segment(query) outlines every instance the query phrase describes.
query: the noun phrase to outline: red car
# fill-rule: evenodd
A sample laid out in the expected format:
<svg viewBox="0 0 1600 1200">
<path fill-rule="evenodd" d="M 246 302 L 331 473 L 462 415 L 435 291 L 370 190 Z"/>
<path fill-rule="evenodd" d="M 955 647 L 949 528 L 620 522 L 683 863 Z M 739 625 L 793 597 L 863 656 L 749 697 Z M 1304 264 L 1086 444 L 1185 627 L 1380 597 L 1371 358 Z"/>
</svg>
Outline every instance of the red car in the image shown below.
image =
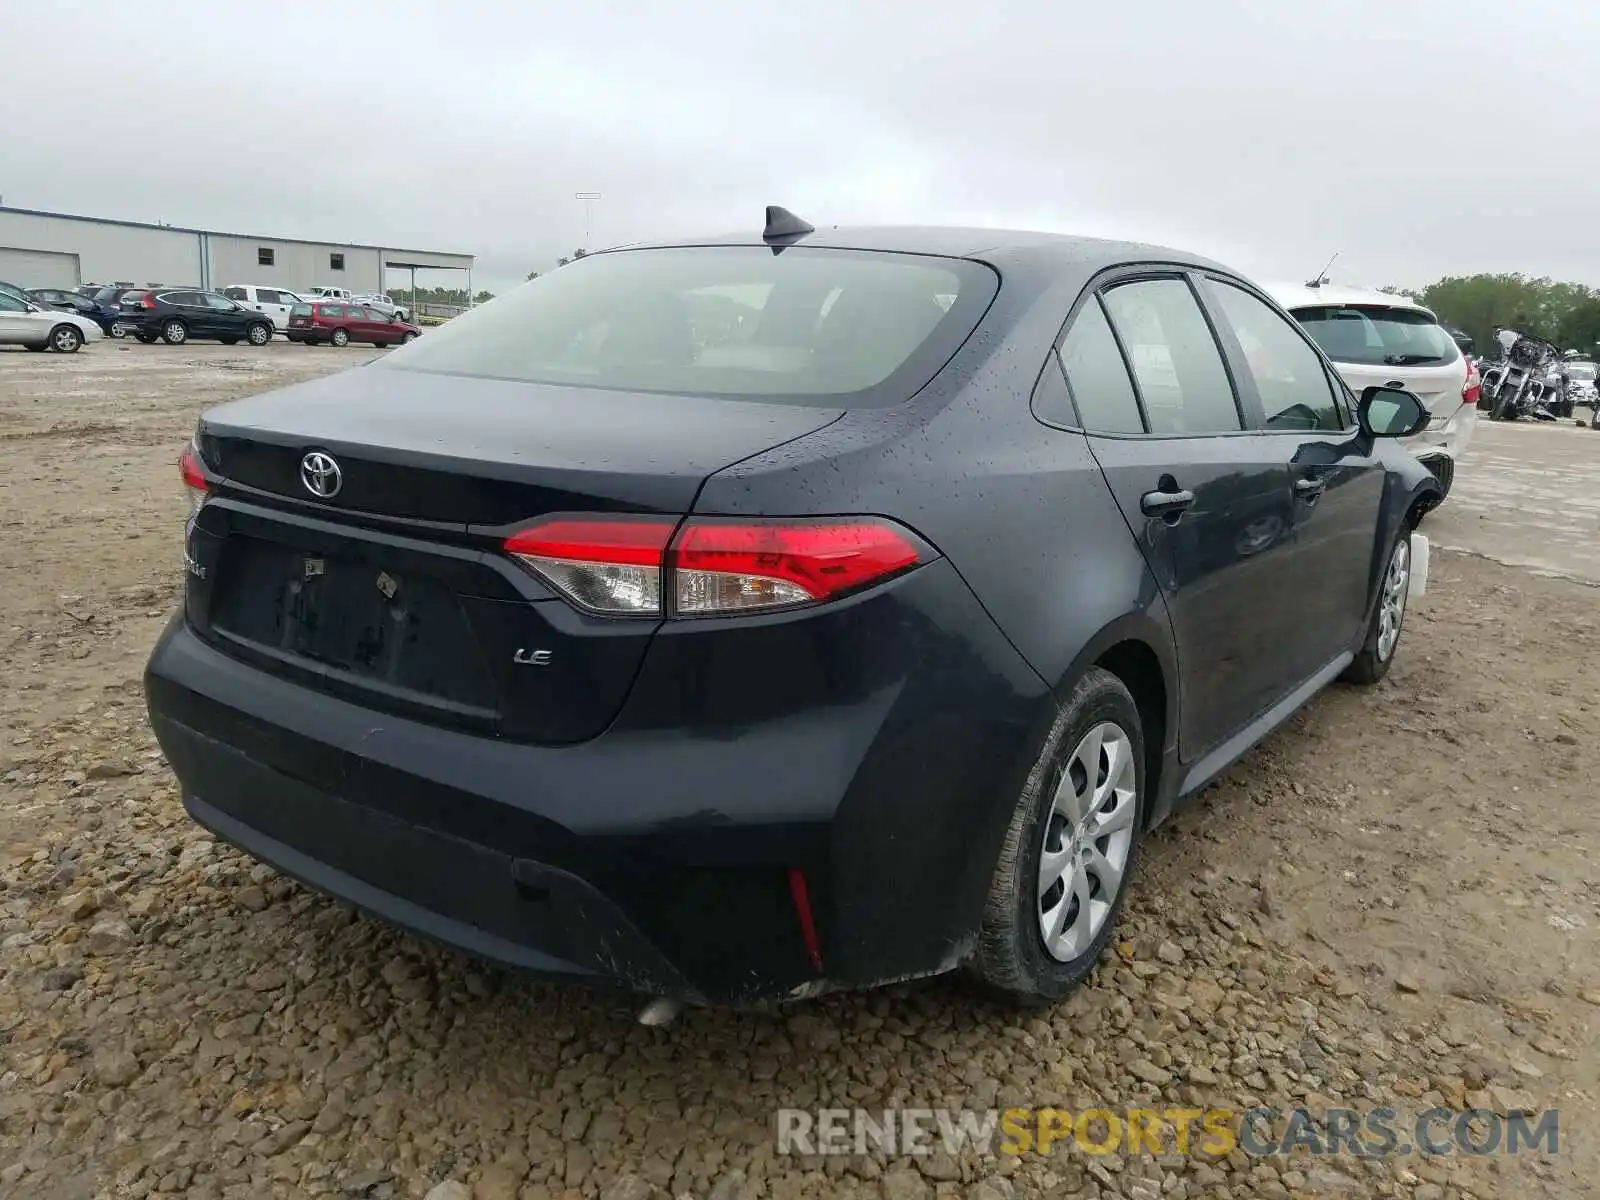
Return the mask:
<svg viewBox="0 0 1600 1200">
<path fill-rule="evenodd" d="M 364 306 L 347 302 L 319 302 L 299 302 L 291 308 L 285 336 L 288 340 L 313 345 L 325 342 L 341 347 L 353 342 L 365 342 L 381 347 L 412 341 L 421 333 L 417 327 Z"/>
</svg>

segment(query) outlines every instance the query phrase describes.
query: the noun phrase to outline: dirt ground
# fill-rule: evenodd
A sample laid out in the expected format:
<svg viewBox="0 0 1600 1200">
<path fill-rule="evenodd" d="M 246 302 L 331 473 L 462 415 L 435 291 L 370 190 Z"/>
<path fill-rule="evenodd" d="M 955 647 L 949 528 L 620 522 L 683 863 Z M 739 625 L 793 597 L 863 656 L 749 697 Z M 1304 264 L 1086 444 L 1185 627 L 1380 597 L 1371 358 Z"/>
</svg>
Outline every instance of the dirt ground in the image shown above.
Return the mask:
<svg viewBox="0 0 1600 1200">
<path fill-rule="evenodd" d="M 140 668 L 178 593 L 184 506 L 174 459 L 204 406 L 366 360 L 370 350 L 99 344 L 75 357 L 0 352 L 0 1197 L 432 1196 L 437 1200 L 819 1197 L 1250 1196 L 1570 1197 L 1600 1195 L 1600 818 L 1594 738 L 1600 727 L 1600 589 L 1456 552 L 1435 553 L 1430 594 L 1411 610 L 1395 670 L 1376 690 L 1330 689 L 1148 843 L 1118 946 L 1079 992 L 1050 1013 L 1003 1012 L 945 980 L 763 1013 L 690 1012 L 664 1029 L 637 1026 L 627 1000 L 526 981 L 386 929 L 278 877 L 190 826 L 144 719 Z M 1050 1157 L 809 1158 L 776 1154 L 773 1115 L 779 1107 L 1138 1105 L 1559 1108 L 1560 1150 L 1514 1157 L 1092 1156 L 1067 1148 Z M 1480 471 L 1532 470 L 1560 432 L 1495 434 Z M 1481 552 L 1466 507 L 1434 515 L 1450 543 Z"/>
</svg>

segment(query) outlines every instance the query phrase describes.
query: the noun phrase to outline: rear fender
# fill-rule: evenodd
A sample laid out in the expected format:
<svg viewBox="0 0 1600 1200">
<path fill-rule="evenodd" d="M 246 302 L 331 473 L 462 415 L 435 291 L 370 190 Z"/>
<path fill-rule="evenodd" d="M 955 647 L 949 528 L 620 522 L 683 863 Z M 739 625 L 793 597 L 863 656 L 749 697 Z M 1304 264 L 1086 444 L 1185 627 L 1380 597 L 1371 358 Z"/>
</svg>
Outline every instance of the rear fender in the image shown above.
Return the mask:
<svg viewBox="0 0 1600 1200">
<path fill-rule="evenodd" d="M 1382 576 L 1387 564 L 1390 549 L 1402 532 L 1413 528 L 1421 515 L 1442 502 L 1444 492 L 1436 478 L 1422 463 L 1401 447 L 1394 446 L 1395 453 L 1381 456 L 1387 459 L 1385 485 L 1369 574 L 1368 603 L 1367 611 L 1369 620 L 1377 602 Z M 1366 626 L 1364 622 L 1361 635 L 1365 637 Z"/>
</svg>

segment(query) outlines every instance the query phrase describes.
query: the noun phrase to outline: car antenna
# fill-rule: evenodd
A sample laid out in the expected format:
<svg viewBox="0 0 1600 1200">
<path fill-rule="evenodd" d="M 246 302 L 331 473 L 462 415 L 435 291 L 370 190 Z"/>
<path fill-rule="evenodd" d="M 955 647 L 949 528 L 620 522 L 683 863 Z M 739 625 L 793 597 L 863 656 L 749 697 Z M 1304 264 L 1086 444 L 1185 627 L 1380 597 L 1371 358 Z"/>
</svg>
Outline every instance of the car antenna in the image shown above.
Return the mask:
<svg viewBox="0 0 1600 1200">
<path fill-rule="evenodd" d="M 1316 289 L 1329 282 L 1328 270 L 1339 256 L 1339 252 L 1335 252 L 1330 258 L 1318 275 L 1306 283 L 1307 288 Z"/>
<path fill-rule="evenodd" d="M 815 231 L 815 227 L 781 206 L 770 205 L 765 208 L 765 225 L 762 239 L 770 243 L 781 242 L 785 245 Z"/>
</svg>

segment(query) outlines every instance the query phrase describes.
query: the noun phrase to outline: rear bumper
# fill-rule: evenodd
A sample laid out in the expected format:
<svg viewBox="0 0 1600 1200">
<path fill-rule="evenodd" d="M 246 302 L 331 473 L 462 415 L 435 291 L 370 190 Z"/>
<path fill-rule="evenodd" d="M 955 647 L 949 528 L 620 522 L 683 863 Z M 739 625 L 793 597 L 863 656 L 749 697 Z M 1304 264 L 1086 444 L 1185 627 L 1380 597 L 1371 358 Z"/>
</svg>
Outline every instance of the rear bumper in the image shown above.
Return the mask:
<svg viewBox="0 0 1600 1200">
<path fill-rule="evenodd" d="M 940 972 L 958 964 L 970 949 L 1004 828 L 1038 730 L 1050 711 L 1049 693 L 1006 644 L 948 565 L 935 563 L 877 602 L 897 604 L 908 626 L 939 616 L 944 653 L 918 657 L 898 679 L 831 706 L 763 713 L 757 696 L 743 724 L 721 721 L 715 709 L 750 692 L 717 671 L 747 669 L 748 663 L 683 662 L 694 637 L 658 637 L 625 708 L 609 731 L 585 743 L 560 747 L 519 744 L 379 713 L 275 677 L 221 653 L 176 617 L 152 653 L 145 680 L 151 721 L 193 817 L 227 841 L 314 887 L 400 926 L 525 971 L 714 1004 L 743 1003 Z M 810 952 L 792 888 L 791 869 L 802 871 L 820 950 L 820 968 Z M 701 713 L 682 712 L 684 687 L 700 693 Z M 656 707 L 670 696 L 678 719 L 669 727 Z"/>
<path fill-rule="evenodd" d="M 1427 463 L 1430 457 L 1444 456 L 1456 461 L 1465 452 L 1475 431 L 1478 418 L 1478 411 L 1475 405 L 1461 405 L 1445 424 L 1437 429 L 1430 429 L 1405 440 L 1403 444 L 1419 459 Z"/>
</svg>

